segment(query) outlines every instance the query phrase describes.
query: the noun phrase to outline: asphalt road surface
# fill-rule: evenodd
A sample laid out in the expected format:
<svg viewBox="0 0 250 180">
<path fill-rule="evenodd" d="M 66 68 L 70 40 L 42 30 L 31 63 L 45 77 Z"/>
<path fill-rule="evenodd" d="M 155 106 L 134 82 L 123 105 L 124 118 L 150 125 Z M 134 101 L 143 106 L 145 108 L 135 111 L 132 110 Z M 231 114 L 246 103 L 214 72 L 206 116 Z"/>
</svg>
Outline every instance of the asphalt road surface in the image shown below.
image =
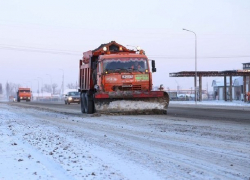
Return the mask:
<svg viewBox="0 0 250 180">
<path fill-rule="evenodd" d="M 171 101 L 170 103 L 167 116 L 170 117 L 191 118 L 193 119 L 206 120 L 212 119 L 213 120 L 225 120 L 230 121 L 245 122 L 249 122 L 250 124 L 250 108 L 246 108 L 232 107 L 229 106 L 225 107 L 219 106 L 221 107 L 215 106 L 217 107 L 202 105 L 203 106 L 189 105 L 176 105 L 178 104 L 171 105 Z M 77 115 L 81 115 L 83 116 L 86 114 L 82 114 L 80 110 L 80 105 L 78 104 L 74 104 L 66 105 L 62 102 L 19 102 L 21 103 L 13 102 L 8 102 L 13 105 L 14 105 L 39 107 L 47 109 L 55 110 L 59 112 Z"/>
</svg>

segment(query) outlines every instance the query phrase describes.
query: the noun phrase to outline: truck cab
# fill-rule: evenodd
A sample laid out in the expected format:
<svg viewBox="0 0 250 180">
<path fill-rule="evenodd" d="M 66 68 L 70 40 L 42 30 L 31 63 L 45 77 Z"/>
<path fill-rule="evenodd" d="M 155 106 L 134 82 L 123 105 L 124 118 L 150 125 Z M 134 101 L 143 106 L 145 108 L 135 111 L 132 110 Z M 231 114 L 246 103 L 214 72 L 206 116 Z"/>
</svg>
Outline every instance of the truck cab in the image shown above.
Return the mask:
<svg viewBox="0 0 250 180">
<path fill-rule="evenodd" d="M 101 55 L 98 60 L 97 67 L 97 78 L 95 88 L 98 91 L 108 92 L 127 91 L 148 91 L 152 89 L 151 74 L 149 67 L 148 60 L 146 56 L 142 54 L 141 55 L 137 54 L 136 55 L 130 54 L 119 54 L 115 55 Z"/>
<path fill-rule="evenodd" d="M 26 102 L 27 102 L 31 101 L 31 97 L 32 97 L 31 93 L 32 93 L 30 89 L 31 88 L 18 88 L 17 95 L 17 102 L 20 102 L 22 100 L 26 100 Z"/>
</svg>

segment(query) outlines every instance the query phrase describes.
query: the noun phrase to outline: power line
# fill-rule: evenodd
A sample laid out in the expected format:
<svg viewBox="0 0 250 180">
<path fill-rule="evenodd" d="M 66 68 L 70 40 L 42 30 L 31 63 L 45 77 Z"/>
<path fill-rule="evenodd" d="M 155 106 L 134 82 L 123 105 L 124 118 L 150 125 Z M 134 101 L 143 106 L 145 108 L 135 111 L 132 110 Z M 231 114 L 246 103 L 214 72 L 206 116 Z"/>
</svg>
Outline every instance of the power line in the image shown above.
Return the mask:
<svg viewBox="0 0 250 180">
<path fill-rule="evenodd" d="M 18 45 L 14 45 L 0 44 L 0 46 L 7 47 L 15 48 L 19 48 L 34 49 L 42 50 L 51 51 L 63 51 L 64 52 L 69 50 L 65 50 L 51 49 L 39 48 L 35 47 L 23 46 Z M 79 53 L 79 51 L 72 51 L 72 50 L 69 52 L 74 52 Z"/>
<path fill-rule="evenodd" d="M 250 54 L 249 56 L 247 55 L 245 56 L 221 56 L 215 57 L 217 56 L 211 57 L 198 57 L 196 58 L 203 59 L 212 59 L 227 58 L 246 58 L 250 57 Z M 163 56 L 154 56 L 148 55 L 148 57 L 153 58 L 160 58 L 175 59 L 192 59 L 195 57 L 177 57 Z"/>
<path fill-rule="evenodd" d="M 32 47 L 18 46 L 8 46 L 0 44 L 0 49 L 4 49 L 17 51 L 34 52 L 44 53 L 55 54 L 62 54 L 69 55 L 80 56 L 82 53 L 83 52 L 63 50 L 49 49 L 36 48 Z M 238 55 L 236 56 L 217 56 L 197 57 L 200 59 L 217 59 L 234 58 L 249 58 L 250 56 L 250 55 Z M 176 57 L 164 55 L 146 55 L 150 58 L 159 58 L 176 59 L 192 59 L 195 57 Z"/>
<path fill-rule="evenodd" d="M 0 49 L 4 49 L 18 51 L 33 52 L 46 53 L 53 54 L 57 54 L 74 55 L 79 55 L 77 56 L 81 55 L 82 52 L 73 51 L 61 50 L 47 49 L 35 48 L 20 46 L 3 46 L 1 47 L 0 48 Z"/>
</svg>

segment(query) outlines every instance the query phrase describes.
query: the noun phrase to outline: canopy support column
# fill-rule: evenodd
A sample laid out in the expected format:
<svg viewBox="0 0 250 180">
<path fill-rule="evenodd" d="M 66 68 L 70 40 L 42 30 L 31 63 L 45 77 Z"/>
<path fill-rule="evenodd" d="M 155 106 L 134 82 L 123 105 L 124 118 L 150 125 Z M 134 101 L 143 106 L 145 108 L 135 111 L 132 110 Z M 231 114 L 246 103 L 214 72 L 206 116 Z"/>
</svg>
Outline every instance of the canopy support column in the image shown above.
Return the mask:
<svg viewBox="0 0 250 180">
<path fill-rule="evenodd" d="M 224 75 L 224 100 L 227 101 L 227 88 L 226 79 L 226 75 Z"/>
<path fill-rule="evenodd" d="M 246 75 L 244 75 L 243 78 L 243 90 L 244 102 L 247 102 L 246 93 L 247 95 L 246 90 Z"/>
<path fill-rule="evenodd" d="M 232 75 L 230 75 L 230 90 L 229 88 L 230 96 L 230 100 L 232 103 Z"/>
<path fill-rule="evenodd" d="M 199 100 L 201 103 L 202 99 L 202 75 L 199 75 Z"/>
</svg>

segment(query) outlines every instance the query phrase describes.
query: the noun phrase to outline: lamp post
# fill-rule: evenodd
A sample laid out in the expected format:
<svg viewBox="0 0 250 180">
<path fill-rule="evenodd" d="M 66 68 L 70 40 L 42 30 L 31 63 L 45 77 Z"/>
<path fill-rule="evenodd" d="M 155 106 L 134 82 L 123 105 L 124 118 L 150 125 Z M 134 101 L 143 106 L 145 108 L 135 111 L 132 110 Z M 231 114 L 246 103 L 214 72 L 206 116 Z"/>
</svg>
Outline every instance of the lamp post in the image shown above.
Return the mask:
<svg viewBox="0 0 250 180">
<path fill-rule="evenodd" d="M 53 91 L 52 86 L 52 78 L 50 74 L 45 74 L 50 77 L 51 85 L 51 94 L 53 92 L 52 89 Z"/>
<path fill-rule="evenodd" d="M 43 79 L 40 77 L 36 77 L 39 78 L 42 80 L 41 92 L 42 90 L 42 100 L 43 98 Z"/>
<path fill-rule="evenodd" d="M 52 86 L 52 78 L 50 74 L 45 74 L 50 77 L 51 85 L 51 102 L 52 100 L 52 95 L 53 91 Z"/>
<path fill-rule="evenodd" d="M 39 98 L 39 80 L 37 79 L 33 79 L 36 80 L 38 83 L 38 96 L 37 101 Z"/>
<path fill-rule="evenodd" d="M 63 72 L 62 81 L 62 96 L 64 92 L 64 70 L 62 69 L 58 69 L 61 70 Z"/>
<path fill-rule="evenodd" d="M 197 104 L 197 37 L 196 33 L 190 30 L 184 29 L 182 30 L 187 31 L 193 33 L 195 36 L 195 80 L 194 84 L 195 88 L 195 104 Z"/>
</svg>

